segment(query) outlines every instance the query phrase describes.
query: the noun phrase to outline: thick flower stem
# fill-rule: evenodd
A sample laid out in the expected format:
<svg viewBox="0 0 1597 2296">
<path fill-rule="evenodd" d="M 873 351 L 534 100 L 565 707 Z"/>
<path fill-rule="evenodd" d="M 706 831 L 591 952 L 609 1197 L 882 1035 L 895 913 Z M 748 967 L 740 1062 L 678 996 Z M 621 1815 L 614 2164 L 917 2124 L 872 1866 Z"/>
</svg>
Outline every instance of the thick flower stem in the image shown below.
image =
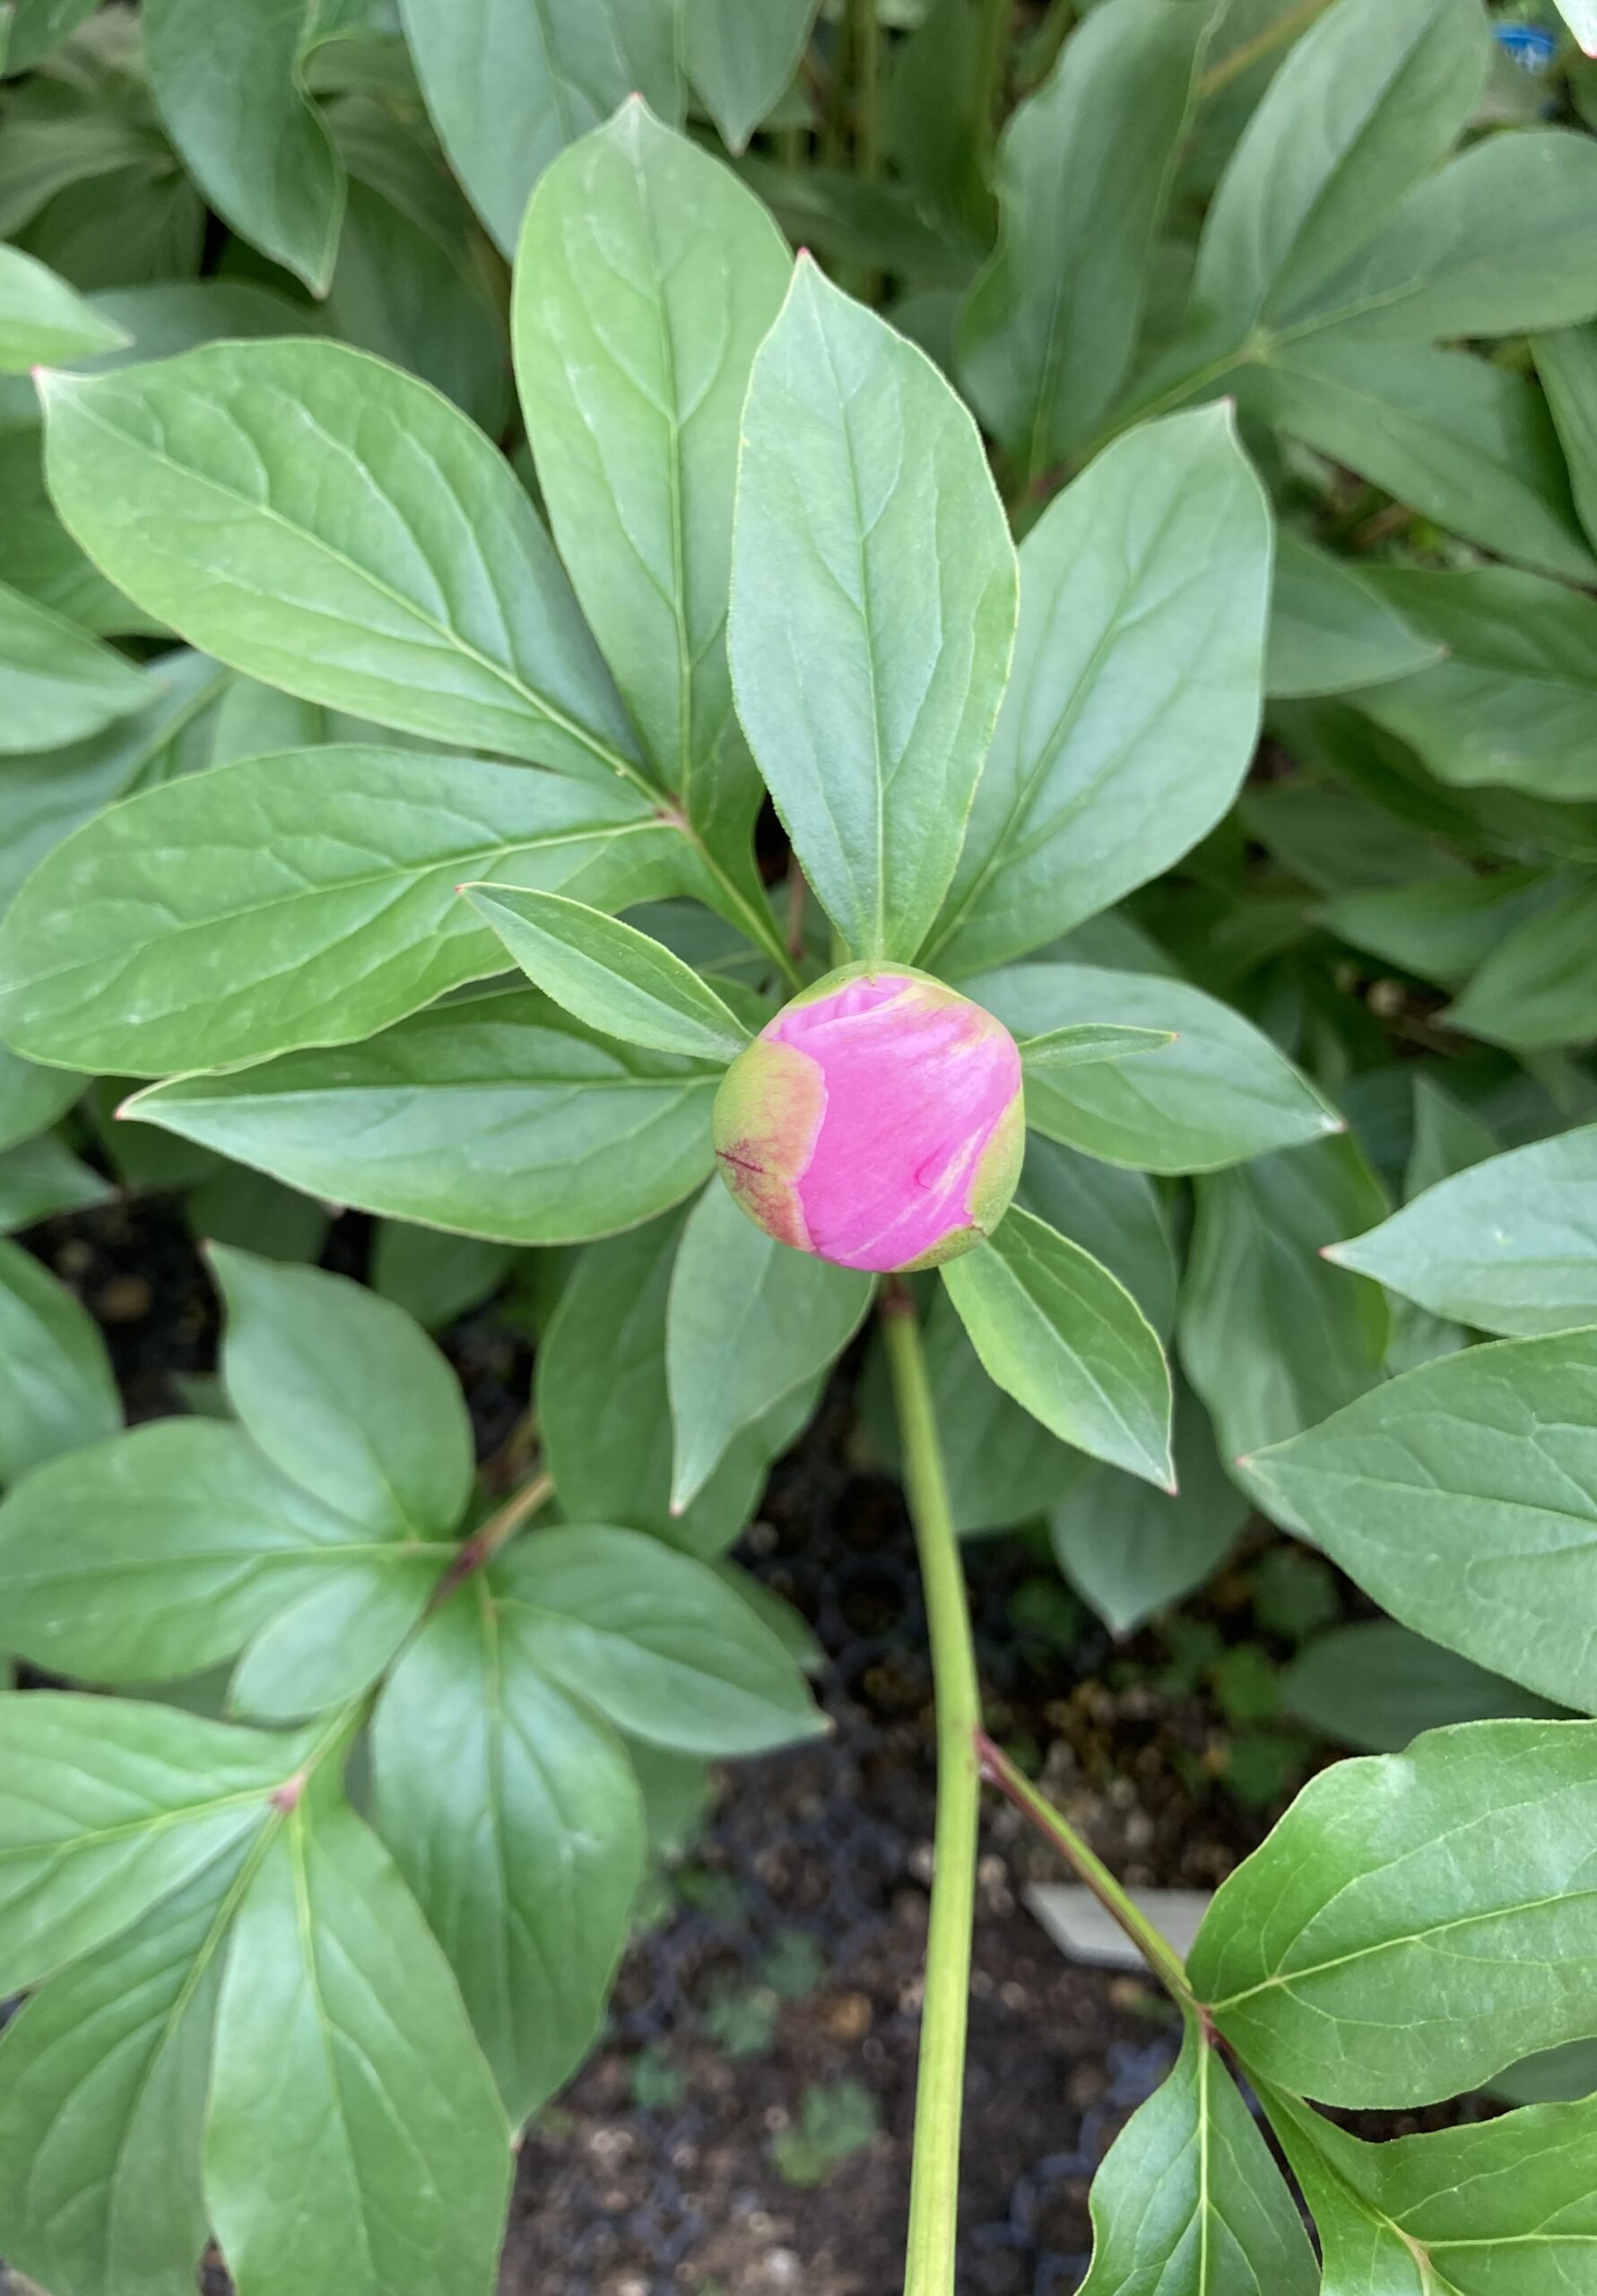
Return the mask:
<svg viewBox="0 0 1597 2296">
<path fill-rule="evenodd" d="M 933 1875 L 926 1956 L 904 2296 L 953 2296 L 959 2152 L 980 1790 L 978 1689 L 963 1574 L 936 1431 L 933 1407 L 913 1301 L 907 1288 L 890 1278 L 881 1300 L 883 1328 L 900 1430 L 905 1478 L 916 1540 L 928 1621 L 935 1690 L 938 1769 Z"/>
</svg>

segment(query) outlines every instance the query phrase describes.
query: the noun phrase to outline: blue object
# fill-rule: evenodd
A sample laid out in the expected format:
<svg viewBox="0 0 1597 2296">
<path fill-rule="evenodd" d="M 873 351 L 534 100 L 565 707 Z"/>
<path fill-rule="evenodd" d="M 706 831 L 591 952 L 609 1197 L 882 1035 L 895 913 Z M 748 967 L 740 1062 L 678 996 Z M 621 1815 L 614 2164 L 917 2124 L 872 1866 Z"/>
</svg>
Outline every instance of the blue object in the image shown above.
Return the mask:
<svg viewBox="0 0 1597 2296">
<path fill-rule="evenodd" d="M 1517 23 L 1495 25 L 1495 35 L 1498 43 L 1523 72 L 1538 76 L 1548 69 L 1556 57 L 1558 44 L 1556 35 L 1537 27 Z"/>
</svg>

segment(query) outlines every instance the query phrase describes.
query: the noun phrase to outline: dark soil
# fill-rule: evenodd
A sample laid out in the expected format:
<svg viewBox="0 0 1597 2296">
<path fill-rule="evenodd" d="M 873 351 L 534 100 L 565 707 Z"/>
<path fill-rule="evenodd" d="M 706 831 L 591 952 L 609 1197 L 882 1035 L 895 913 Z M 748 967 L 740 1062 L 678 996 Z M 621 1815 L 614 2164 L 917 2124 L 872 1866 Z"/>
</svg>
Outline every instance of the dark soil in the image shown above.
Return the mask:
<svg viewBox="0 0 1597 2296">
<path fill-rule="evenodd" d="M 500 2296 L 897 2296 L 901 2271 L 933 1800 L 931 1689 L 911 1536 L 897 1487 L 852 1463 L 851 1364 L 796 1452 L 780 1465 L 738 1556 L 809 1621 L 827 1657 L 816 1687 L 835 1727 L 824 1742 L 716 1774 L 707 1819 L 672 1874 L 661 1876 L 649 1926 L 626 1960 L 603 2046 L 522 2145 Z M 1113 2135 L 1167 2069 L 1180 2038 L 1163 1996 L 1143 1979 L 1068 1965 L 1020 1901 L 1028 1881 L 1063 1879 L 1051 1853 L 1006 1805 L 986 1812 L 973 1980 L 961 2211 L 960 2296 L 1063 2296 L 1079 2286 L 1090 2245 L 1087 2187 Z M 1286 1734 L 1280 1791 L 1245 1800 L 1226 1781 L 1236 1723 L 1180 1665 L 1181 1627 L 1159 1622 L 1117 1647 L 1062 1593 L 1051 1561 L 1024 1538 L 972 1542 L 967 1554 L 989 1729 L 1025 1760 L 1117 1873 L 1131 1883 L 1214 1887 L 1262 1838 L 1306 1771 L 1329 1754 Z M 174 1206 L 152 1199 L 48 1224 L 27 1239 L 100 1318 L 134 1420 L 183 1407 L 179 1378 L 213 1369 L 216 1318 L 203 1270 Z M 489 1308 L 444 1335 L 471 1397 L 484 1459 L 502 1456 L 526 1401 L 526 1338 Z M 1264 1533 L 1182 1617 L 1214 1640 L 1261 1639 L 1249 1594 Z M 362 1272 L 367 1223 L 348 1214 L 334 1224 L 325 1263 Z M 1362 2117 L 1367 2134 L 1421 2126 L 1421 2117 Z"/>
</svg>

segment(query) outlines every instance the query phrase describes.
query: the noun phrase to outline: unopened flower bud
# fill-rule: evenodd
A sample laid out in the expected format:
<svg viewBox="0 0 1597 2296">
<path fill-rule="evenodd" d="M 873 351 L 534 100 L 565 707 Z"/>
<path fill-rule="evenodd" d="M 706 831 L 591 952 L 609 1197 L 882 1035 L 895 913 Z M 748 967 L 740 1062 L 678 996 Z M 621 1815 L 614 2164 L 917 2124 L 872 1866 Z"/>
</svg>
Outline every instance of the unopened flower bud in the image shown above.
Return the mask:
<svg viewBox="0 0 1597 2296">
<path fill-rule="evenodd" d="M 967 1250 L 989 1234 L 1009 1205 L 1019 1176 L 1024 1134 L 1021 1069 L 1015 1041 L 994 1016 L 931 978 L 906 968 L 853 965 L 834 973 L 788 1004 L 729 1068 L 716 1100 L 713 1134 L 721 1174 L 749 1216 L 775 1239 L 845 1266 L 885 1273 L 933 1265 Z"/>
</svg>

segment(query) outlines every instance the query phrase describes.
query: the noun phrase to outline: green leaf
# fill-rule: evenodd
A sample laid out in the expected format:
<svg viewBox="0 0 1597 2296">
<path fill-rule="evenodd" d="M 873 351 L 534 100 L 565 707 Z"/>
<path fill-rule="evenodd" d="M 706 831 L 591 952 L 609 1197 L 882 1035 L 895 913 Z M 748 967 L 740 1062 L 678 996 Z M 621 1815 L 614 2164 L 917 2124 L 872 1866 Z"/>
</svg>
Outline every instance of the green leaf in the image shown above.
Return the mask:
<svg viewBox="0 0 1597 2296">
<path fill-rule="evenodd" d="M 1023 598 L 1013 669 L 948 900 L 922 961 L 955 977 L 1001 962 L 1055 938 L 1174 864 L 1219 821 L 1235 798 L 1257 738 L 1272 547 L 1269 504 L 1238 444 L 1228 410 L 1207 409 L 1141 427 L 1116 442 L 1055 499 L 1021 549 Z"/>
<path fill-rule="evenodd" d="M 1098 1466 L 1061 1498 L 1049 1515 L 1049 1536 L 1055 1559 L 1066 1577 L 1116 1635 L 1124 1635 L 1206 1580 L 1219 1564 L 1248 1517 L 1249 1504 L 1221 1466 L 1210 1419 L 1185 1382 L 1176 1382 L 1173 1454 L 1177 1492 L 1169 1494 L 1109 1467 Z"/>
<path fill-rule="evenodd" d="M 205 1174 L 187 1196 L 185 1208 L 189 1228 L 197 1241 L 237 1245 L 269 1258 L 314 1264 L 319 1259 L 327 1239 L 332 1220 L 326 1206 L 243 1166 L 222 1163 Z M 125 1141 L 144 1140 L 161 1149 L 164 1144 L 180 1159 L 184 1151 L 174 1143 L 161 1143 L 156 1135 L 132 1131 L 119 1135 Z M 204 1151 L 193 1152 L 202 1161 L 208 1161 Z"/>
<path fill-rule="evenodd" d="M 1552 581 L 1506 568 L 1490 567 L 1452 572 L 1391 568 L 1369 570 L 1367 578 L 1413 628 L 1445 646 L 1447 657 L 1437 665 L 1364 693 L 1359 704 L 1375 721 L 1410 744 L 1438 779 L 1461 787 L 1496 783 L 1562 801 L 1597 796 L 1597 776 L 1589 735 L 1597 677 L 1597 603 Z"/>
<path fill-rule="evenodd" d="M 1034 1130 L 1029 1136 L 1018 1201 L 1100 1260 L 1130 1292 L 1161 1340 L 1167 1339 L 1174 1324 L 1176 1281 L 1175 1253 L 1162 1200 L 1155 1184 L 1141 1174 L 1108 1164 L 1048 1139 Z"/>
<path fill-rule="evenodd" d="M 669 1510 L 673 1439 L 666 1372 L 667 1311 L 671 1275 L 683 1225 L 680 1213 L 590 1247 L 581 1255 L 536 1355 L 534 1402 L 539 1429 L 564 1511 L 576 1520 L 625 1522 L 701 1557 L 719 1552 L 742 1527 L 754 1509 L 771 1458 L 789 1443 L 814 1405 L 813 1378 L 737 1433 L 704 1487 L 678 1516 Z"/>
<path fill-rule="evenodd" d="M 219 2005 L 204 2148 L 204 2193 L 239 2296 L 288 2296 L 336 2285 L 352 2296 L 387 2296 L 399 2288 L 491 2292 L 511 2169 L 508 2127 L 446 1961 L 387 1854 L 354 1813 L 317 1781 L 290 1813 L 255 1874 L 239 1910 Z"/>
<path fill-rule="evenodd" d="M 1472 1111 L 1462 1106 L 1428 1076 L 1420 1075 L 1413 1081 L 1413 1138 L 1404 1175 L 1404 1194 L 1409 1199 L 1496 1154 L 1496 1135 Z"/>
<path fill-rule="evenodd" d="M 497 0 L 401 0 L 401 12 L 427 107 L 456 175 L 505 255 L 512 254 L 533 187 L 562 148 L 605 119 L 632 90 L 641 90 L 655 111 L 679 117 L 681 108 L 671 13 L 650 0 L 537 0 L 537 5 L 499 6 Z"/>
<path fill-rule="evenodd" d="M 1483 1161 L 1439 1182 L 1366 1235 L 1330 1246 L 1325 1256 L 1459 1323 L 1509 1336 L 1532 1336 L 1597 1323 L 1597 1126 L 1586 1126 Z"/>
<path fill-rule="evenodd" d="M 743 415 L 728 640 L 739 717 L 810 883 L 855 958 L 914 957 L 949 887 L 1003 689 L 1014 632 L 1017 574 L 1007 527 L 973 422 L 923 353 L 828 283 L 811 259 L 801 258 L 781 315 L 757 357 Z"/>
<path fill-rule="evenodd" d="M 319 1579 L 256 1632 L 230 1679 L 227 1698 L 228 1712 L 266 1723 L 312 1717 L 360 1698 L 392 1664 L 442 1583 L 442 1564 L 456 1555 L 395 1545 L 356 1553 L 345 1567 L 316 1574 Z"/>
<path fill-rule="evenodd" d="M 1347 561 L 1333 557 L 1283 527 L 1279 534 L 1265 684 L 1268 693 L 1282 697 L 1325 694 L 1374 684 L 1424 668 L 1442 657 L 1440 644 L 1419 636 Z"/>
<path fill-rule="evenodd" d="M 290 1776 L 306 1750 L 306 1741 L 244 1730 L 143 1702 L 46 1692 L 0 1696 L 0 1979 L 8 1993 L 23 1990 L 115 1937 L 266 1822 L 272 1793 Z"/>
<path fill-rule="evenodd" d="M 0 44 L 0 60 L 8 77 L 34 68 L 94 12 L 98 0 L 13 0 L 5 38 Z"/>
<path fill-rule="evenodd" d="M 1249 839 L 1260 842 L 1295 878 L 1317 890 L 1339 895 L 1347 887 L 1408 888 L 1411 883 L 1468 883 L 1464 864 L 1418 824 L 1401 822 L 1386 807 L 1361 790 L 1313 778 L 1311 772 L 1296 772 L 1245 791 L 1237 817 Z"/>
<path fill-rule="evenodd" d="M 1589 1042 L 1597 1032 L 1593 999 L 1597 987 L 1597 957 L 1591 936 L 1597 919 L 1597 887 L 1589 877 L 1575 883 L 1561 898 L 1532 909 L 1500 935 L 1445 1015 L 1447 1025 L 1525 1053 Z"/>
<path fill-rule="evenodd" d="M 709 1117 L 717 1074 L 595 1038 L 533 991 L 479 996 L 419 1013 L 360 1047 L 292 1054 L 232 1076 L 180 1078 L 140 1093 L 125 1111 L 338 1203 L 512 1244 L 569 1242 L 619 1231 L 649 1218 L 690 1193 L 713 1169 Z"/>
<path fill-rule="evenodd" d="M 352 180 L 325 312 L 330 333 L 434 384 L 492 438 L 504 434 L 511 403 L 511 385 L 506 370 L 503 316 L 488 291 L 480 257 L 462 247 L 458 233 L 442 239 L 416 217 L 365 182 Z M 427 161 L 419 155 L 412 164 L 422 174 Z"/>
<path fill-rule="evenodd" d="M 1344 464 L 1416 512 L 1509 559 L 1584 584 L 1597 579 L 1597 562 L 1575 513 L 1569 477 L 1545 400 L 1530 378 L 1458 351 L 1366 342 L 1332 333 L 1272 346 L 1269 361 L 1237 378 L 1242 405 L 1323 455 Z"/>
<path fill-rule="evenodd" d="M 15 2265 L 65 2296 L 182 2296 L 192 2285 L 209 2226 L 201 2181 L 201 2150 L 221 1954 L 242 1856 L 237 1848 L 209 1863 L 187 1885 L 153 1908 L 128 1933 L 74 1965 L 28 2003 L 0 2041 L 0 2237 Z"/>
<path fill-rule="evenodd" d="M 499 1289 L 516 1260 L 512 1247 L 452 1236 L 402 1222 L 380 1222 L 373 1244 L 370 1274 L 371 1286 L 430 1331 L 438 1330 L 483 1302 Z"/>
<path fill-rule="evenodd" d="M 1089 2198 L 1095 2242 L 1085 2296 L 1311 2296 L 1318 2279 L 1313 2255 L 1294 2201 L 1218 2050 L 1207 2042 L 1195 2020 L 1189 2020 L 1176 2069 L 1119 2134 L 1094 2179 Z"/>
<path fill-rule="evenodd" d="M 1133 357 L 1155 232 L 1163 215 L 1211 13 L 1173 0 L 1126 0 L 1109 13 L 1087 19 L 1069 39 L 1054 74 L 1011 116 L 998 154 L 1000 245 L 962 304 L 957 339 L 960 380 L 983 419 L 1027 476 L 1033 476 L 1084 439 L 1112 404 Z"/>
<path fill-rule="evenodd" d="M 360 1524 L 328 1510 L 299 1483 L 282 1478 L 237 1426 L 213 1421 L 172 1418 L 72 1452 L 36 1469 L 0 1506 L 0 1594 L 7 1647 L 47 1670 L 102 1683 L 161 1681 L 204 1669 L 232 1656 L 267 1621 L 332 1577 L 342 1577 L 374 1552 Z M 396 1570 L 404 1550 L 373 1559 Z M 436 1549 L 435 1572 L 453 1550 Z"/>
<path fill-rule="evenodd" d="M 689 1217 L 673 1272 L 667 1319 L 666 1365 L 674 1439 L 671 1505 L 683 1509 L 699 1493 L 742 1431 L 759 1422 L 787 1396 L 809 1384 L 835 1361 L 864 1317 L 876 1288 L 872 1277 L 790 1248 L 753 1226 L 725 1187 L 708 1187 Z"/>
<path fill-rule="evenodd" d="M 163 622 L 231 665 L 298 695 L 435 740 L 488 749 L 604 780 L 634 760 L 624 714 L 545 532 L 508 464 L 456 408 L 423 383 L 345 345 L 291 340 L 204 346 L 178 359 L 89 378 L 52 376 L 47 387 L 47 478 L 60 517 L 104 572 Z"/>
<path fill-rule="evenodd" d="M 542 891 L 507 887 L 493 892 L 474 884 L 460 888 L 531 980 L 565 1010 L 599 1033 L 661 1051 L 725 1065 L 739 1056 L 749 1041 L 749 1033 L 706 980 L 655 938 L 580 901 Z"/>
<path fill-rule="evenodd" d="M 1314 1779 L 1266 1841 L 1219 1889 L 1188 1959 L 1189 1976 L 1223 2034 L 1258 2076 L 1328 2104 L 1401 2107 L 1427 2103 L 1475 2085 L 1527 2052 L 1597 2031 L 1592 1978 L 1597 1961 L 1597 1896 L 1589 1886 L 1591 1823 L 1597 1813 L 1596 1725 L 1530 1720 L 1474 1723 L 1422 1736 L 1407 1753 L 1344 1761 Z"/>
<path fill-rule="evenodd" d="M 1588 535 L 1597 542 L 1597 326 L 1588 325 L 1540 335 L 1532 345 L 1538 371 L 1566 457 L 1575 500 Z"/>
<path fill-rule="evenodd" d="M 106 1203 L 114 1192 L 108 1184 L 56 1138 L 48 1134 L 0 1152 L 0 1233 L 22 1229 L 56 1213 L 81 1209 Z"/>
<path fill-rule="evenodd" d="M 1062 1440 L 1167 1489 L 1175 1487 L 1170 1448 L 1171 1396 L 1169 1373 L 1156 1335 L 1130 1294 L 1099 1262 L 1031 1213 L 1012 1208 L 985 1244 L 946 1264 L 942 1272 L 950 1294 L 987 1374 Z"/>
<path fill-rule="evenodd" d="M 1176 1031 L 1097 1023 L 1080 1023 L 1064 1026 L 1023 1040 L 1020 1048 L 1028 1079 L 1048 1076 L 1062 1070 L 1120 1061 L 1161 1049 L 1177 1040 Z"/>
<path fill-rule="evenodd" d="M 345 178 L 327 125 L 306 91 L 301 68 L 307 35 L 317 11 L 298 0 L 150 0 L 142 15 L 152 92 L 167 132 L 207 201 L 240 236 L 293 273 L 316 294 L 325 294 L 332 277 L 344 204 Z"/>
<path fill-rule="evenodd" d="M 1597 1545 L 1597 1473 L 1589 1458 L 1587 1396 L 1597 1361 L 1597 1334 L 1589 1330 L 1471 1348 L 1421 1365 L 1290 1441 L 1248 1462 L 1250 1476 L 1384 1607 L 1405 1624 L 1483 1665 L 1584 1712 L 1597 1711 L 1597 1661 L 1586 1624 Z"/>
<path fill-rule="evenodd" d="M 0 586 L 0 675 L 5 679 L 8 706 L 0 733 L 0 754 L 56 749 L 93 735 L 117 719 L 138 710 L 146 696 L 143 683 L 131 663 L 69 621 L 20 592 Z"/>
<path fill-rule="evenodd" d="M 83 1091 L 81 1080 L 60 1071 L 37 1065 L 0 1043 L 0 1153 L 30 1141 L 65 1115 Z"/>
<path fill-rule="evenodd" d="M 1515 2296 L 1567 2296 L 1589 2274 L 1597 2235 L 1587 2165 L 1597 2128 L 1597 2105 L 1550 2105 L 1472 2126 L 1457 2126 L 1374 2145 L 1358 2140 L 1291 2098 L 1270 2092 L 1266 2099 L 1271 2118 L 1314 2213 L 1325 2256 L 1324 2296 L 1426 2296 L 1429 2289 L 1462 2296 L 1491 2296 L 1511 2288 Z"/>
<path fill-rule="evenodd" d="M 169 778 L 209 760 L 209 724 L 228 674 L 202 655 L 178 651 L 164 657 L 144 672 L 144 709 L 87 742 L 37 756 L 0 760 L 0 804 L 4 804 L 6 834 L 0 850 L 0 907 L 6 905 L 34 866 L 61 839 L 109 802 L 144 780 Z"/>
<path fill-rule="evenodd" d="M 1341 1121 L 1261 1031 L 1227 1006 L 1185 983 L 1155 976 L 1079 965 L 1036 963 L 1012 967 L 963 985 L 1020 1039 L 1089 1021 L 1165 1031 L 1176 1039 L 1155 1057 L 1029 1074 L 1026 1115 L 1030 1127 L 1081 1152 L 1138 1170 L 1170 1173 L 1208 1170 L 1341 1130 Z"/>
<path fill-rule="evenodd" d="M 1295 1434 L 1358 1396 L 1380 1378 L 1390 1328 L 1389 1310 L 1377 1285 L 1327 1265 L 1321 1250 L 1347 1229 L 1384 1213 L 1384 1196 L 1352 1140 L 1344 1137 L 1265 1158 L 1198 1180 L 1196 1217 L 1180 1318 L 1180 1348 L 1185 1370 L 1213 1417 L 1225 1456 Z"/>
<path fill-rule="evenodd" d="M 716 850 L 748 867 L 749 829 L 761 793 L 733 713 L 725 641 L 739 425 L 754 353 L 779 309 L 792 268 L 786 248 L 766 211 L 725 167 L 666 129 L 636 100 L 551 166 L 531 201 L 518 254 L 514 308 L 516 362 L 529 437 L 560 552 L 658 776 Z M 738 12 L 744 39 L 759 40 L 779 27 L 785 0 Z"/>
<path fill-rule="evenodd" d="M 1398 967 L 1443 987 L 1456 987 L 1558 892 L 1560 882 L 1541 872 L 1507 867 L 1485 876 L 1459 878 L 1341 895 L 1322 910 L 1323 921 L 1341 937 Z"/>
<path fill-rule="evenodd" d="M 1370 1620 L 1335 1629 L 1315 1640 L 1292 1661 L 1280 1678 L 1282 1705 L 1289 1713 L 1329 1738 L 1373 1752 L 1401 1752 L 1423 1731 L 1467 1721 L 1558 1717 L 1563 1710 L 1390 1620 Z"/>
<path fill-rule="evenodd" d="M 405 1654 L 377 1707 L 373 1739 L 378 1823 L 452 1966 L 510 2119 L 518 2125 L 561 2086 L 595 2039 L 646 1860 L 641 1796 L 621 1744 L 591 1713 L 534 1671 L 481 1586 L 450 1601 Z"/>
<path fill-rule="evenodd" d="M 121 1424 L 121 1403 L 100 1330 L 74 1296 L 21 1246 L 0 1239 L 0 1483 L 11 1483 L 44 1461 L 114 1432 Z"/>
<path fill-rule="evenodd" d="M 502 1611 L 507 1664 L 523 1662 L 597 1709 L 626 1734 L 688 1752 L 723 1755 L 754 1752 L 816 1734 L 825 1726 L 784 1643 L 715 1570 L 635 1531 L 585 1525 L 543 1531 L 513 1547 L 490 1575 Z"/>
<path fill-rule="evenodd" d="M 817 12 L 817 0 L 769 0 L 752 11 L 741 0 L 684 0 L 681 33 L 683 62 L 690 79 L 732 152 L 742 152 L 753 131 L 770 112 L 792 80 L 805 48 Z"/>
<path fill-rule="evenodd" d="M 1367 240 L 1401 199 L 1445 156 L 1470 119 L 1486 79 L 1492 48 L 1478 0 L 1344 0 L 1318 21 L 1289 53 L 1239 142 L 1207 217 L 1194 283 L 1194 301 L 1227 345 L 1240 343 L 1250 328 L 1313 294 Z"/>
<path fill-rule="evenodd" d="M 285 1050 L 367 1037 L 453 987 L 504 970 L 502 943 L 456 896 L 464 878 L 501 874 L 621 905 L 675 890 L 686 862 L 681 837 L 630 790 L 594 788 L 522 768 L 394 750 L 338 746 L 253 757 L 152 789 L 94 818 L 51 854 L 0 927 L 0 1024 L 17 1046 L 85 1068 L 146 1074 L 257 1060 Z"/>
<path fill-rule="evenodd" d="M 41 263 L 18 248 L 0 247 L 0 374 L 21 374 L 34 367 L 79 360 L 118 348 L 129 340 L 123 329 L 100 316 L 74 290 Z"/>
<path fill-rule="evenodd" d="M 213 1247 L 209 1256 L 227 1311 L 221 1365 L 228 1397 L 249 1437 L 284 1474 L 378 1539 L 443 1539 L 456 1528 L 472 1491 L 474 1453 L 471 1422 L 454 1372 L 429 1339 L 403 1310 L 345 1277 Z"/>
<path fill-rule="evenodd" d="M 1588 223 L 1597 188 L 1597 152 L 1585 135 L 1554 128 L 1484 137 L 1414 187 L 1374 236 L 1335 274 L 1292 300 L 1280 314 L 1283 335 L 1332 324 L 1366 342 L 1386 339 L 1421 341 L 1551 329 L 1590 318 L 1597 309 L 1597 252 Z M 1360 185 L 1368 165 L 1367 152 L 1360 158 Z"/>
</svg>

